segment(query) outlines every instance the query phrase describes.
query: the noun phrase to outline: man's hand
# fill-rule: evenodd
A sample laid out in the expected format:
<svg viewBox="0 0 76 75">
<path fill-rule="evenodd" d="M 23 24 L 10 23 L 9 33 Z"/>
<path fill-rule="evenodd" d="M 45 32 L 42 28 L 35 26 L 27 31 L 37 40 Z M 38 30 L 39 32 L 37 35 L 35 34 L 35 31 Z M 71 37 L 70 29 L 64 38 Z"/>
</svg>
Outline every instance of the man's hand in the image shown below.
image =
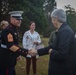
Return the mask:
<svg viewBox="0 0 76 75">
<path fill-rule="evenodd" d="M 34 44 L 38 45 L 38 42 L 34 42 Z"/>
<path fill-rule="evenodd" d="M 52 49 L 49 49 L 49 54 L 51 54 Z"/>
<path fill-rule="evenodd" d="M 30 56 L 35 56 L 37 54 L 37 50 L 33 49 L 32 49 L 28 51 L 28 54 L 32 55 Z"/>
<path fill-rule="evenodd" d="M 22 60 L 21 56 L 18 56 L 17 58 L 17 62 L 18 61 Z"/>
</svg>

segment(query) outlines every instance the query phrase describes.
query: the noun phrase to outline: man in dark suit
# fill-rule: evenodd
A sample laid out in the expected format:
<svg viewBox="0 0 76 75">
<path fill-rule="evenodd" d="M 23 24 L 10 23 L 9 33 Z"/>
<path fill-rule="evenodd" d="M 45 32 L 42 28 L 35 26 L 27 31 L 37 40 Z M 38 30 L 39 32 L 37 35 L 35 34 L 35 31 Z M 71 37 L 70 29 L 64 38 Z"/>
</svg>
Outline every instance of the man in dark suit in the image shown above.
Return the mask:
<svg viewBox="0 0 76 75">
<path fill-rule="evenodd" d="M 39 51 L 35 50 L 32 50 L 31 55 L 35 55 L 33 54 L 37 53 L 41 56 L 49 53 L 50 54 L 49 67 L 48 71 L 48 75 L 74 75 L 73 72 L 73 66 L 74 68 L 73 63 L 73 52 L 74 48 L 73 50 L 74 46 L 73 48 L 74 44 L 74 34 L 72 29 L 67 25 L 66 20 L 66 12 L 64 10 L 60 9 L 55 9 L 51 14 L 52 22 L 55 28 L 58 29 L 58 32 L 55 40 L 52 45 L 49 46 L 38 50 Z"/>
</svg>

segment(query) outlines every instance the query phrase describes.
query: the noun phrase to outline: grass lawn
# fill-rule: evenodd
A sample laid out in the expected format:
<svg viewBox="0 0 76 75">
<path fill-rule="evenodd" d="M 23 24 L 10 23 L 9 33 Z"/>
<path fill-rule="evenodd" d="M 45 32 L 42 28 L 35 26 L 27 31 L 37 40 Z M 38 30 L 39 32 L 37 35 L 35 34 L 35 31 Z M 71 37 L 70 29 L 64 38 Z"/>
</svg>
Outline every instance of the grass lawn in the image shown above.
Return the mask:
<svg viewBox="0 0 76 75">
<path fill-rule="evenodd" d="M 37 75 L 47 75 L 48 71 L 48 65 L 49 55 L 43 55 L 45 56 L 40 56 L 37 60 Z M 26 75 L 26 67 L 25 69 L 26 65 L 26 60 L 23 56 L 21 61 L 20 59 L 19 63 L 18 61 L 16 67 L 16 74 L 19 75 Z M 42 43 L 46 46 L 47 46 L 48 40 L 48 38 L 45 38 L 41 37 L 42 39 Z M 30 73 L 30 75 L 33 75 L 32 70 L 31 68 Z"/>
</svg>

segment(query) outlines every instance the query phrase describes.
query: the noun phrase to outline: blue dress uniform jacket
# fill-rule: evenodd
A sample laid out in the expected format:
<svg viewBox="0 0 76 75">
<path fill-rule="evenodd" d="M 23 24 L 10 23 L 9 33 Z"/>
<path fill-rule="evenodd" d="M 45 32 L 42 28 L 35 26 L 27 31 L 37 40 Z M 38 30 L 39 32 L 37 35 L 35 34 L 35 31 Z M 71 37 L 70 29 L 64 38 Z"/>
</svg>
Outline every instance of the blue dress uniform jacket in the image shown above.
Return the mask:
<svg viewBox="0 0 76 75">
<path fill-rule="evenodd" d="M 52 48 L 53 49 L 50 55 L 49 67 L 48 74 L 49 75 L 74 75 L 73 72 L 73 66 L 74 68 L 73 63 L 73 58 L 74 60 L 73 56 L 74 52 L 73 53 L 74 48 L 73 50 L 74 46 L 73 48 L 74 44 L 74 34 L 71 28 L 65 23 L 63 23 L 63 24 L 59 29 L 57 35 L 57 36 L 54 43 L 53 43 L 51 47 L 51 45 L 42 49 L 40 49 L 39 48 L 38 53 L 40 56 L 43 55 L 48 54 L 50 48 Z"/>
<path fill-rule="evenodd" d="M 0 47 L 1 45 L 1 34 L 2 30 L 0 30 Z"/>
<path fill-rule="evenodd" d="M 1 36 L 1 47 L 2 49 L 0 51 L 0 68 L 7 68 L 14 67 L 16 64 L 16 58 L 20 55 L 26 56 L 26 54 L 27 50 L 19 47 L 18 44 L 18 34 L 15 26 L 11 25 L 10 24 L 7 28 L 2 31 Z"/>
</svg>

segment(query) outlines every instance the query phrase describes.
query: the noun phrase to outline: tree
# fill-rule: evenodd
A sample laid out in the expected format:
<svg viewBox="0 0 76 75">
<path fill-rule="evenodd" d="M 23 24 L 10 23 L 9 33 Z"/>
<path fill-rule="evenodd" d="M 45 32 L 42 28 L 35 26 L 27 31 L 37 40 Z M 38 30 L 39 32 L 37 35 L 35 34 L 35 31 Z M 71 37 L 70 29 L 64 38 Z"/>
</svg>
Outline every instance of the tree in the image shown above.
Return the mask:
<svg viewBox="0 0 76 75">
<path fill-rule="evenodd" d="M 54 28 L 51 21 L 51 17 L 50 16 L 52 15 L 50 15 L 53 10 L 57 7 L 56 2 L 55 0 L 45 0 L 44 4 L 43 5 L 44 9 L 44 13 L 48 23 L 43 35 L 45 37 L 49 37 L 50 34 L 53 29 L 54 31 Z M 48 34 L 47 35 L 47 33 L 48 33 Z"/>
<path fill-rule="evenodd" d="M 8 17 L 9 17 L 8 13 L 9 11 L 20 10 L 24 11 L 23 18 L 24 18 L 22 24 L 22 25 L 20 29 L 21 32 L 23 33 L 24 32 L 28 29 L 28 25 L 31 20 L 32 22 L 32 20 L 36 22 L 37 27 L 37 31 L 42 32 L 47 24 L 45 17 L 43 13 L 43 6 L 44 0 L 0 0 L 0 5 L 1 3 L 0 10 L 0 14 L 1 12 L 0 17 L 0 21 L 4 20 L 2 19 L 9 20 Z M 39 28 L 40 27 L 42 28 Z"/>
<path fill-rule="evenodd" d="M 75 9 L 70 6 L 72 5 L 68 5 L 66 6 L 65 7 L 65 8 L 67 16 L 67 22 L 73 30 L 76 30 L 76 13 Z"/>
</svg>

